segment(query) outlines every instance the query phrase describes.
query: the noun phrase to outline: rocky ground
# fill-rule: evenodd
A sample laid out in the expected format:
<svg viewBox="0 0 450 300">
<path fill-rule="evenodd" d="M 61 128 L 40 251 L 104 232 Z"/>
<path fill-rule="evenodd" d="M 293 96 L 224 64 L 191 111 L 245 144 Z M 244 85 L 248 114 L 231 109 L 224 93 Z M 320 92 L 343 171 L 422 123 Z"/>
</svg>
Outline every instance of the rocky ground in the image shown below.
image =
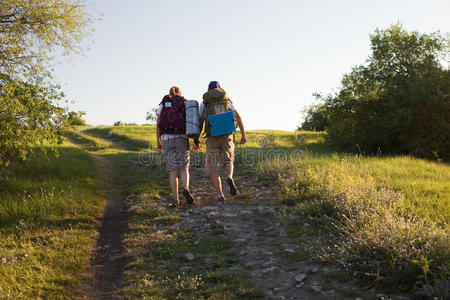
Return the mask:
<svg viewBox="0 0 450 300">
<path fill-rule="evenodd" d="M 391 298 L 378 293 L 374 290 L 364 290 L 342 280 L 339 272 L 332 267 L 312 263 L 305 253 L 314 246 L 314 234 L 308 234 L 304 235 L 301 243 L 289 233 L 289 220 L 298 217 L 285 212 L 278 204 L 275 187 L 266 186 L 256 178 L 251 177 L 247 174 L 238 175 L 236 179 L 240 193 L 234 198 L 228 196 L 228 203 L 224 205 L 218 205 L 208 177 L 203 169 L 192 169 L 191 191 L 197 199 L 194 206 L 175 209 L 172 211 L 182 217 L 182 221 L 176 225 L 182 231 L 196 232 L 197 237 L 210 237 L 219 234 L 221 238 L 231 241 L 234 255 L 237 262 L 228 267 L 228 273 L 241 275 L 245 273 L 263 294 L 265 299 L 374 299 Z M 185 253 L 185 264 L 179 268 L 186 271 L 195 268 L 195 264 L 201 263 L 208 264 L 211 259 L 207 258 L 200 262 L 190 253 Z M 303 223 L 305 234 L 310 230 L 310 224 Z M 169 199 L 161 198 L 159 204 L 167 205 Z M 402 297 L 393 297 L 398 300 Z"/>
</svg>

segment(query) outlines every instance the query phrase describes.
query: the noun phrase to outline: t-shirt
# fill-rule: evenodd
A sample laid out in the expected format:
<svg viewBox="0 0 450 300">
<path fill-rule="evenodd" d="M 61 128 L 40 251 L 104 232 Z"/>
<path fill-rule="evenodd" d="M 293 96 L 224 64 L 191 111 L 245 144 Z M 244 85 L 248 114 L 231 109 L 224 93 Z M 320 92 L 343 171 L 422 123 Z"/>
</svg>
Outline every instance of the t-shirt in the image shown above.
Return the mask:
<svg viewBox="0 0 450 300">
<path fill-rule="evenodd" d="M 200 118 L 204 118 L 205 116 L 205 106 L 203 102 L 200 104 L 199 111 L 200 111 L 199 114 Z M 233 104 L 229 103 L 230 108 L 232 111 L 236 111 L 236 110 Z M 225 112 L 225 108 L 223 105 L 223 109 L 220 109 L 219 107 L 219 111 L 216 111 L 216 113 L 220 113 Z"/>
<path fill-rule="evenodd" d="M 161 140 L 164 141 L 171 139 L 173 139 L 179 137 L 186 138 L 187 140 L 187 135 L 183 134 L 164 134 L 162 135 L 161 136 Z M 162 111 L 164 105 L 160 104 L 158 109 L 156 113 L 159 117 Z"/>
</svg>

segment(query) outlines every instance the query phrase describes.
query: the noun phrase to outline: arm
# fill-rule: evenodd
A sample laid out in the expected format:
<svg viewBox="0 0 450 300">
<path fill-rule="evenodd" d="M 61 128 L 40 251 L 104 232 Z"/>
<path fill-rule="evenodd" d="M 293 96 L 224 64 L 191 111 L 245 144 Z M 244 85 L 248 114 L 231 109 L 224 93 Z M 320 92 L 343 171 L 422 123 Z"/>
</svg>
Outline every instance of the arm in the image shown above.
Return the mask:
<svg viewBox="0 0 450 300">
<path fill-rule="evenodd" d="M 241 132 L 241 139 L 240 144 L 243 145 L 247 142 L 245 130 L 242 119 L 238 112 L 236 111 L 234 111 L 235 117 L 238 124 L 238 126 Z"/>
<path fill-rule="evenodd" d="M 196 151 L 198 151 L 202 149 L 202 147 L 200 143 L 199 138 L 195 138 L 197 139 L 194 139 L 194 145 L 193 149 Z M 200 136 L 203 130 L 204 120 L 203 118 L 200 118 L 199 122 L 200 134 Z"/>
<path fill-rule="evenodd" d="M 157 150 L 160 152 L 162 152 L 162 146 L 160 130 L 158 125 L 157 125 L 156 133 L 157 135 Z M 159 123 L 160 117 L 161 116 L 157 115 L 157 124 L 160 124 Z"/>
</svg>

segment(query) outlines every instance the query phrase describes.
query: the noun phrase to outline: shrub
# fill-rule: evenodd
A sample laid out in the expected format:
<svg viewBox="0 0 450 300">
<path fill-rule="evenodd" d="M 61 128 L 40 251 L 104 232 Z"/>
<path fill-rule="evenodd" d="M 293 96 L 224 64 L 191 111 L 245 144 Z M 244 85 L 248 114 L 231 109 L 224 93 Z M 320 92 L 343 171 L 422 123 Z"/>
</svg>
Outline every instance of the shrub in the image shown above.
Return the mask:
<svg viewBox="0 0 450 300">
<path fill-rule="evenodd" d="M 301 125 L 297 129 L 299 132 L 300 130 L 307 131 L 324 131 L 328 125 L 328 121 L 326 116 L 326 112 L 324 107 L 321 103 L 316 105 L 311 105 L 304 110 L 305 119 Z M 319 98 L 321 97 L 316 96 Z"/>
<path fill-rule="evenodd" d="M 84 126 L 86 125 L 86 121 L 82 118 L 85 114 L 86 116 L 86 112 L 82 111 L 77 111 L 79 112 L 70 111 L 67 116 L 69 126 Z"/>
<path fill-rule="evenodd" d="M 35 85 L 35 84 L 12 80 L 7 76 L 0 75 L 0 169 L 7 167 L 14 161 L 25 160 L 34 147 L 39 147 L 44 152 L 48 150 L 47 144 L 56 144 L 62 141 L 61 134 L 66 127 L 66 121 L 65 110 L 59 106 L 63 96 L 58 87 L 50 85 Z M 57 150 L 55 146 L 52 149 Z"/>
<path fill-rule="evenodd" d="M 328 118 L 328 142 L 337 149 L 354 152 L 375 153 L 379 152 L 411 154 L 423 157 L 450 159 L 450 71 L 440 64 L 440 58 L 444 51 L 448 56 L 447 41 L 438 34 L 421 34 L 417 32 L 406 32 L 398 23 L 385 30 L 376 30 L 371 37 L 372 53 L 367 60 L 367 64 L 354 67 L 349 74 L 343 76 L 341 89 L 335 94 L 322 98 Z"/>
</svg>

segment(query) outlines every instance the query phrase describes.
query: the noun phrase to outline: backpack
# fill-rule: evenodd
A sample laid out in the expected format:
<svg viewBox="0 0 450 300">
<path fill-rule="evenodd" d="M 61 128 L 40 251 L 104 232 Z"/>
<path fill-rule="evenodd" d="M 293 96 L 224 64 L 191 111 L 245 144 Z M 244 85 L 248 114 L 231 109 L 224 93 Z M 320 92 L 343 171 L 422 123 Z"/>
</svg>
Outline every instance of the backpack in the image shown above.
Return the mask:
<svg viewBox="0 0 450 300">
<path fill-rule="evenodd" d="M 186 126 L 185 97 L 169 95 L 165 96 L 160 104 L 162 107 L 158 124 L 159 129 L 161 134 L 186 134 Z"/>
<path fill-rule="evenodd" d="M 211 134 L 211 130 L 209 121 L 209 117 L 220 113 L 232 111 L 230 107 L 231 102 L 224 90 L 220 89 L 221 88 L 217 88 L 209 91 L 203 95 L 203 99 L 204 99 L 203 103 L 205 108 L 205 135 L 210 138 Z"/>
</svg>

